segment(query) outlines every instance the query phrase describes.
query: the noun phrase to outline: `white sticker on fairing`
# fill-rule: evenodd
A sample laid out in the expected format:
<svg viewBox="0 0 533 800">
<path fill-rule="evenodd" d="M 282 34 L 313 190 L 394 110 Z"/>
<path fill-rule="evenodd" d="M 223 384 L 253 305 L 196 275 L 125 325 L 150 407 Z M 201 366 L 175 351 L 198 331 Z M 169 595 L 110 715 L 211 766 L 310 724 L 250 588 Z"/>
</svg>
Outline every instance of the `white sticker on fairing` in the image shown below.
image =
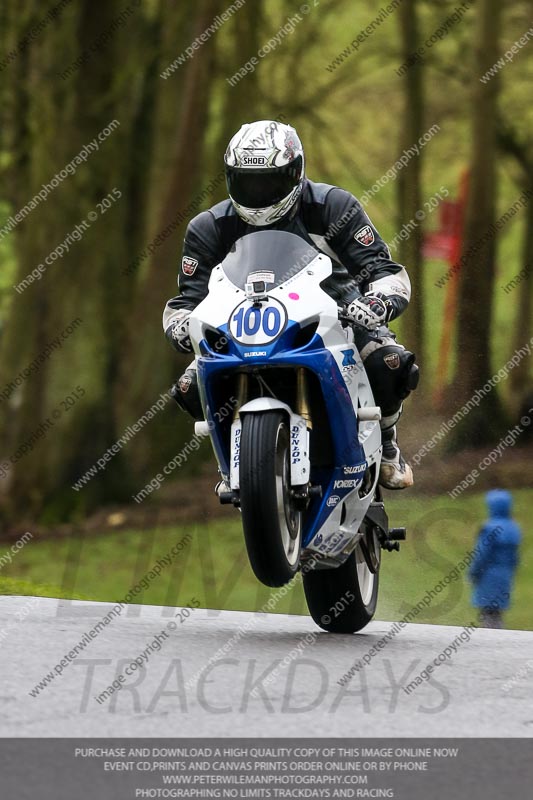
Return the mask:
<svg viewBox="0 0 533 800">
<path fill-rule="evenodd" d="M 288 314 L 283 304 L 273 297 L 267 301 L 255 306 L 250 300 L 246 300 L 239 304 L 233 311 L 228 322 L 230 334 L 234 340 L 243 345 L 265 345 L 275 340 L 282 332 L 287 324 Z"/>
<path fill-rule="evenodd" d="M 256 271 L 247 275 L 247 283 L 251 283 L 255 282 L 262 281 L 266 283 L 275 283 L 275 274 L 270 271 Z"/>
</svg>

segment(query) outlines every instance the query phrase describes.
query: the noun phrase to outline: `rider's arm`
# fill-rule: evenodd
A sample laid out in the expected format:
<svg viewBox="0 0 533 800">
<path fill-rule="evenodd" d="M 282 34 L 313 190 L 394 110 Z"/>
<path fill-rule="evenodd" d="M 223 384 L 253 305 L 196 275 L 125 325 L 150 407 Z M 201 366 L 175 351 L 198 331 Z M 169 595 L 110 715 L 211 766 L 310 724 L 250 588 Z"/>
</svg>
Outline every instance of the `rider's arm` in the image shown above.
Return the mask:
<svg viewBox="0 0 533 800">
<path fill-rule="evenodd" d="M 212 269 L 221 261 L 223 256 L 219 248 L 219 236 L 213 215 L 209 211 L 205 211 L 196 216 L 188 225 L 185 236 L 181 263 L 178 276 L 178 285 L 181 293 L 167 302 L 163 315 L 163 327 L 169 339 L 168 333 L 174 323 L 184 316 L 184 311 L 190 312 L 205 298 L 208 292 L 208 283 Z"/>
<path fill-rule="evenodd" d="M 356 282 L 362 294 L 384 295 L 392 307 L 389 319 L 393 319 L 403 312 L 408 304 L 411 292 L 410 280 L 404 267 L 391 259 L 390 251 L 361 205 L 349 192 L 336 187 L 328 193 L 325 210 L 328 233 L 326 239 Z"/>
</svg>

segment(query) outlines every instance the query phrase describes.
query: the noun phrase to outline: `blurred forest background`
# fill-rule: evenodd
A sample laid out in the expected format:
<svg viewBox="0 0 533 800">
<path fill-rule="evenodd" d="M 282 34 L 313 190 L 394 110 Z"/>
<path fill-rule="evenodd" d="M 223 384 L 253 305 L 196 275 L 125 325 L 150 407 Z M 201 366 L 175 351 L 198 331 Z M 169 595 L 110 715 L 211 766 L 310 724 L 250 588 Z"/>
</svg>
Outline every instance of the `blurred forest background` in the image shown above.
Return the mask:
<svg viewBox="0 0 533 800">
<path fill-rule="evenodd" d="M 533 0 L 473 0 L 469 2 L 310 0 L 308 5 L 280 0 L 239 0 L 231 6 L 226 0 L 173 1 L 169 0 L 62 0 L 49 8 L 36 0 L 0 0 L 0 518 L 5 528 L 80 521 L 101 508 L 135 506 L 130 499 L 191 439 L 192 423 L 170 401 L 78 491 L 71 487 L 165 393 L 184 365 L 164 341 L 160 321 L 165 300 L 176 293 L 176 277 L 185 226 L 192 216 L 227 196 L 221 174 L 226 143 L 244 121 L 278 117 L 296 126 L 306 149 L 309 178 L 340 185 L 360 197 L 369 191 L 366 210 L 386 241 L 399 244 L 392 254 L 409 269 L 414 289 L 410 309 L 395 326 L 404 343 L 417 354 L 424 376 L 401 425 L 409 457 L 533 336 L 533 108 L 531 102 L 533 38 L 520 45 L 484 82 L 479 79 L 533 27 Z M 531 358 L 528 353 L 416 470 L 422 490 L 450 490 L 532 404 Z M 174 509 L 211 490 L 216 474 L 205 442 L 159 493 Z M 483 480 L 527 487 L 530 448 L 525 436 Z M 459 222 L 463 240 L 449 258 L 423 240 L 441 229 L 462 196 L 466 206 Z M 435 131 L 397 174 L 374 184 L 431 129 Z M 190 45 L 216 22 L 216 28 L 185 56 Z M 254 68 L 231 80 L 255 56 Z M 27 206 L 47 184 L 42 196 L 29 211 Z M 58 337 L 62 345 L 51 351 L 49 343 Z M 464 454 L 484 447 L 471 461 Z M 156 492 L 144 506 L 160 500 Z"/>
</svg>

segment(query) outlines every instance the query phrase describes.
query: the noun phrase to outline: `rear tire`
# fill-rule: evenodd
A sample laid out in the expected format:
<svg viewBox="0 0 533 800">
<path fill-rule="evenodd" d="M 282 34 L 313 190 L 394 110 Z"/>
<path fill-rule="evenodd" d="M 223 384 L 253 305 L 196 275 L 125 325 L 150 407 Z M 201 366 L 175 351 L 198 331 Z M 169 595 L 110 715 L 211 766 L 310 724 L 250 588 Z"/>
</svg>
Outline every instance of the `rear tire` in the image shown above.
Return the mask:
<svg viewBox="0 0 533 800">
<path fill-rule="evenodd" d="M 283 586 L 294 577 L 299 565 L 302 533 L 302 512 L 296 508 L 290 494 L 290 430 L 284 413 L 279 411 L 244 414 L 242 428 L 240 454 L 240 503 L 245 541 L 250 562 L 255 575 L 265 585 L 275 587 Z"/>
<path fill-rule="evenodd" d="M 359 544 L 355 550 L 339 568 L 310 570 L 303 573 L 303 584 L 308 607 L 311 615 L 316 624 L 324 630 L 334 633 L 353 633 L 363 629 L 371 620 L 376 610 L 379 584 L 379 564 L 375 573 L 371 572 L 364 557 L 362 549 Z"/>
</svg>

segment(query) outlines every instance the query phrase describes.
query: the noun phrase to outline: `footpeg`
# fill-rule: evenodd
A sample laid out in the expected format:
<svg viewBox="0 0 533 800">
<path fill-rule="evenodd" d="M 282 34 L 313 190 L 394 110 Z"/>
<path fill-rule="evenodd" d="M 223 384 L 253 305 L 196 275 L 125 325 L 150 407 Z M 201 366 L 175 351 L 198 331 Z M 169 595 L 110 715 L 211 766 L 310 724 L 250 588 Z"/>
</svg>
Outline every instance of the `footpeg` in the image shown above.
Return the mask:
<svg viewBox="0 0 533 800">
<path fill-rule="evenodd" d="M 403 527 L 399 528 L 392 528 L 388 530 L 388 538 L 394 541 L 405 541 L 407 533 L 406 528 Z"/>
<path fill-rule="evenodd" d="M 382 530 L 380 540 L 381 547 L 389 552 L 400 550 L 400 541 L 405 541 L 406 537 L 406 528 L 392 528 L 388 530 L 386 535 Z"/>
</svg>

